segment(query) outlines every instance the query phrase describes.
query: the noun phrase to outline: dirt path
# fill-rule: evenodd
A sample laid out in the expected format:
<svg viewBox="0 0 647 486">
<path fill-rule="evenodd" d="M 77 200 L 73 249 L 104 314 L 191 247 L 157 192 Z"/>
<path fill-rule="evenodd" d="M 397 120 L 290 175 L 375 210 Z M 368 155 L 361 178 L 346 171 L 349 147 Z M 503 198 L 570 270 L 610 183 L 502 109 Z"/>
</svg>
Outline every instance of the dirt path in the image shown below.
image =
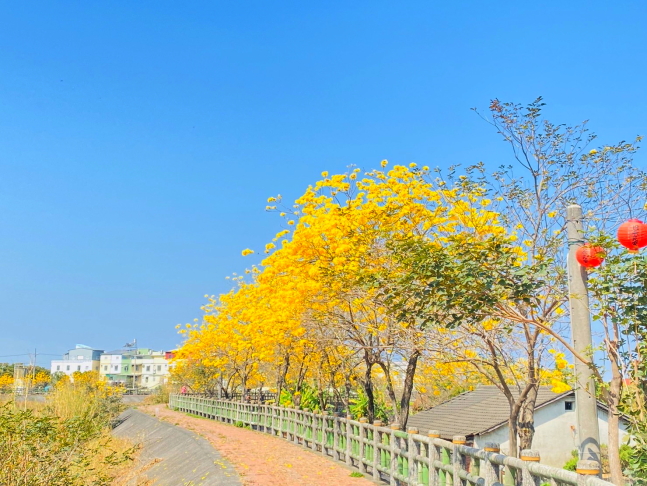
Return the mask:
<svg viewBox="0 0 647 486">
<path fill-rule="evenodd" d="M 367 486 L 375 483 L 367 479 L 350 477 L 350 470 L 331 460 L 280 439 L 258 432 L 236 427 L 207 419 L 192 417 L 170 410 L 165 405 L 147 405 L 137 409 L 179 426 L 196 432 L 203 436 L 235 467 L 245 486 Z"/>
</svg>

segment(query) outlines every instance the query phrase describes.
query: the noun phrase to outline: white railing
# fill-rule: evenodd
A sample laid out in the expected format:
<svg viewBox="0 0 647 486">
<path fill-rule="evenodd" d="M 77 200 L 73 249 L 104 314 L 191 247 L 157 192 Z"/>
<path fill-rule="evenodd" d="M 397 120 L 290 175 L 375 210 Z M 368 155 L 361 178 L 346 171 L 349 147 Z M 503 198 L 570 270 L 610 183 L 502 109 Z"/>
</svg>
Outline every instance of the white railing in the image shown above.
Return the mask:
<svg viewBox="0 0 647 486">
<path fill-rule="evenodd" d="M 465 437 L 456 436 L 452 442 L 441 439 L 433 431 L 427 436 L 419 435 L 417 429 L 410 428 L 407 433 L 396 426 L 385 427 L 378 421 L 371 425 L 364 419 L 354 420 L 349 417 L 312 412 L 296 408 L 246 403 L 187 395 L 172 394 L 169 403 L 171 408 L 228 423 L 251 428 L 289 441 L 355 468 L 376 481 L 392 485 L 431 486 L 500 486 L 505 485 L 540 486 L 614 486 L 593 475 L 580 474 L 540 464 L 538 453 L 526 450 L 520 459 L 499 454 L 497 444 L 482 450 L 464 445 Z"/>
</svg>

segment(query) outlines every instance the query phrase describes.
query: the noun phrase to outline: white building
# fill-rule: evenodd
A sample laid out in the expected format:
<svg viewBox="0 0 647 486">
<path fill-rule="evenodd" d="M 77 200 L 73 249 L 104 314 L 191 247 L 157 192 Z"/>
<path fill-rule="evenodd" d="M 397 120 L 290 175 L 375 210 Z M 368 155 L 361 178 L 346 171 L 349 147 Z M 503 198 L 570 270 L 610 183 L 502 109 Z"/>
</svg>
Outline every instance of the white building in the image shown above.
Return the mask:
<svg viewBox="0 0 647 486">
<path fill-rule="evenodd" d="M 167 358 L 167 353 L 163 351 L 151 351 L 149 355 L 145 355 L 136 360 L 137 365 L 141 367 L 141 373 L 140 386 L 144 388 L 155 388 L 163 384 L 168 380 L 169 374 L 169 361 Z"/>
<path fill-rule="evenodd" d="M 61 360 L 51 360 L 51 373 L 64 373 L 70 377 L 74 372 L 99 371 L 100 360 L 103 350 L 97 350 L 85 345 L 77 344 L 75 348 L 68 351 Z"/>
<path fill-rule="evenodd" d="M 100 362 L 100 373 L 102 378 L 111 383 L 118 383 L 130 388 L 155 388 L 165 383 L 170 373 L 170 362 L 173 352 L 156 351 L 145 348 L 112 351 L 102 354 Z"/>
<path fill-rule="evenodd" d="M 439 430 L 442 438 L 449 440 L 455 435 L 465 435 L 469 444 L 482 449 L 487 442 L 499 443 L 503 454 L 507 454 L 509 450 L 508 429 L 509 406 L 505 396 L 494 386 L 480 386 L 476 390 L 462 394 L 429 410 L 412 415 L 407 423 L 408 427 L 417 427 L 421 433 L 426 435 L 429 430 Z M 577 424 L 575 394 L 571 391 L 559 394 L 553 393 L 549 387 L 540 387 L 536 403 L 534 424 L 535 430 L 532 448 L 540 453 L 541 463 L 560 468 L 572 457 L 571 452 L 579 447 Z M 598 418 L 601 444 L 607 444 L 608 422 L 608 414 L 605 407 L 598 401 Z M 626 435 L 627 423 L 621 418 L 619 435 L 621 443 Z"/>
</svg>

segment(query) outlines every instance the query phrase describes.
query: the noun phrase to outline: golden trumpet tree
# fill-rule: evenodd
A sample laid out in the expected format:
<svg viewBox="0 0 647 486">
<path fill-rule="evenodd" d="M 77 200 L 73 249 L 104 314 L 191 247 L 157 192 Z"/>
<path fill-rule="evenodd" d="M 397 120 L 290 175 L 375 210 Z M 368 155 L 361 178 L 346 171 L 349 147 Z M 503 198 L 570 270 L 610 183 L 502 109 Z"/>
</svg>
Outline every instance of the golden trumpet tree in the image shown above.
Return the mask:
<svg viewBox="0 0 647 486">
<path fill-rule="evenodd" d="M 347 174 L 328 175 L 307 190 L 292 208 L 281 211 L 275 204 L 281 198 L 270 198 L 268 209 L 277 211 L 285 218 L 286 226 L 265 249 L 267 256 L 260 267 L 250 269 L 251 279 L 245 283 L 238 276 L 238 287 L 227 294 L 208 300 L 202 324 L 188 326 L 186 342 L 178 354 L 179 359 L 190 359 L 246 387 L 253 381 L 258 385 L 273 376 L 280 390 L 289 379 L 298 385 L 307 379 L 316 381 L 320 392 L 358 379 L 368 399 L 368 418 L 372 420 L 375 412 L 373 372 L 376 365 L 382 374 L 395 421 L 402 426 L 406 425 L 418 362 L 427 348 L 427 326 L 456 324 L 476 307 L 453 305 L 450 313 L 439 309 L 433 320 L 417 318 L 415 306 L 409 305 L 406 298 L 406 278 L 410 273 L 410 262 L 400 256 L 402 246 L 425 242 L 427 250 L 443 255 L 448 262 L 465 246 L 474 245 L 504 254 L 507 264 L 519 257 L 518 252 L 508 244 L 496 214 L 488 209 L 489 202 L 478 187 L 465 185 L 453 187 L 435 184 L 427 167 L 396 166 L 387 171 L 385 160 L 381 169 L 362 173 L 358 168 Z M 469 291 L 460 281 L 450 280 L 441 282 L 455 294 Z"/>
</svg>

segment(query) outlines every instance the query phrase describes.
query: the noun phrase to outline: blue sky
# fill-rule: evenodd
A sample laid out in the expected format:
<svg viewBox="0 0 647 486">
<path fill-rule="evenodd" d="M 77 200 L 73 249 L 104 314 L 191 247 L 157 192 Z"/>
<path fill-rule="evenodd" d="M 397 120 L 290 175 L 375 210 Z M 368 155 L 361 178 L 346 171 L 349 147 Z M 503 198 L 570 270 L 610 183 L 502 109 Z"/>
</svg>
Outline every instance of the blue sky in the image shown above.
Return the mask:
<svg viewBox="0 0 647 486">
<path fill-rule="evenodd" d="M 199 317 L 204 295 L 229 290 L 224 277 L 255 262 L 239 254 L 246 247 L 261 249 L 280 227 L 279 217 L 264 212 L 266 197 L 279 193 L 292 200 L 323 171 L 343 171 L 350 163 L 369 169 L 385 158 L 396 164 L 414 162 L 437 167 L 482 161 L 493 166 L 510 160 L 510 153 L 491 128 L 470 111 L 471 106 L 486 109 L 491 98 L 524 103 L 543 95 L 551 120 L 572 124 L 587 119 L 602 141 L 614 142 L 647 133 L 647 72 L 642 58 L 646 45 L 646 4 L 634 0 L 615 4 L 600 1 L 542 2 L 345 2 L 22 2 L 0 3 L 0 361 L 28 359 L 2 356 L 38 351 L 40 365 L 78 342 L 110 350 L 136 337 L 141 346 L 170 349 L 180 341 L 173 326 Z M 638 153 L 637 162 L 644 166 L 645 153 Z"/>
</svg>

